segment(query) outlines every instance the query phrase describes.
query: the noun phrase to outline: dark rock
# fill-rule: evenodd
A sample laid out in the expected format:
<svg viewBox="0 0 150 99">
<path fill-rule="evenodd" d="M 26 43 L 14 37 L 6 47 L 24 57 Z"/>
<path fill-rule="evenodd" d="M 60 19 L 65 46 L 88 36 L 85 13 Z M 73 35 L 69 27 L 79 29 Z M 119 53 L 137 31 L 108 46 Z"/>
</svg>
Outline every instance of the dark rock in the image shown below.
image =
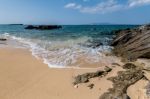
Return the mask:
<svg viewBox="0 0 150 99">
<path fill-rule="evenodd" d="M 141 68 L 138 68 L 136 65 L 136 68 L 132 69 L 127 69 L 126 71 L 122 71 L 118 72 L 118 76 L 109 78 L 107 79 L 113 82 L 113 88 L 111 88 L 107 91 L 109 92 L 104 93 L 100 98 L 101 99 L 131 99 L 127 96 L 126 92 L 127 94 L 127 88 L 131 85 L 135 83 L 144 77 L 144 74 Z M 131 66 L 130 64 L 131 68 L 133 65 Z"/>
<path fill-rule="evenodd" d="M 104 68 L 105 72 L 109 72 L 113 70 L 109 67 L 107 66 Z"/>
<path fill-rule="evenodd" d="M 76 77 L 75 78 L 74 85 L 81 83 L 85 83 L 89 82 L 89 79 L 92 78 L 97 77 L 103 75 L 104 71 L 98 71 L 94 73 L 87 73 L 80 75 L 79 75 Z"/>
<path fill-rule="evenodd" d="M 32 29 L 31 30 L 33 29 L 38 30 L 50 30 L 62 28 L 62 26 L 54 25 L 42 25 L 36 26 L 30 25 L 26 27 L 24 28 L 26 29 L 30 29 L 28 30 Z"/>
<path fill-rule="evenodd" d="M 10 25 L 24 25 L 22 24 L 7 24 Z"/>
<path fill-rule="evenodd" d="M 91 84 L 86 87 L 89 87 L 91 89 L 93 89 L 94 85 L 95 84 Z"/>
<path fill-rule="evenodd" d="M 123 65 L 123 69 L 135 69 L 136 67 L 137 66 L 131 63 L 126 63 L 128 64 Z"/>
<path fill-rule="evenodd" d="M 74 83 L 72 84 L 77 85 L 75 84 L 85 83 L 89 82 L 89 79 L 102 76 L 103 75 L 105 75 L 112 70 L 112 69 L 106 66 L 104 71 L 99 70 L 99 71 L 91 73 L 87 73 L 80 75 L 76 76 L 75 79 Z"/>
<path fill-rule="evenodd" d="M 119 31 L 118 30 L 117 34 L 112 43 L 112 46 L 114 46 L 114 51 L 113 49 L 114 54 L 117 54 L 115 55 L 120 56 L 124 58 L 124 60 L 133 61 L 134 61 L 138 58 L 149 58 L 150 60 L 150 45 L 149 47 L 150 41 L 150 25 L 144 25 L 146 26 L 142 26 L 135 29 L 130 29 Z"/>
<path fill-rule="evenodd" d="M 8 40 L 4 38 L 0 38 L 0 41 L 6 41 Z"/>
</svg>

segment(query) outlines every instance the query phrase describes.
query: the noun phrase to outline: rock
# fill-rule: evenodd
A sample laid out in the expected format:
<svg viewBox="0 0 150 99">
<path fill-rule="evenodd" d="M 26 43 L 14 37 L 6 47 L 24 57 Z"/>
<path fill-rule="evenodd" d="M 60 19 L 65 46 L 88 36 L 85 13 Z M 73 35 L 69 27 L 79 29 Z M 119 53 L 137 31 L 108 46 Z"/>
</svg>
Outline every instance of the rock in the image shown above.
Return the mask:
<svg viewBox="0 0 150 99">
<path fill-rule="evenodd" d="M 150 40 L 150 25 L 144 25 L 146 26 L 141 26 L 137 28 L 133 29 L 128 29 L 116 32 L 117 34 L 113 41 L 111 45 L 114 46 L 114 50 L 113 51 L 115 55 L 120 56 L 126 59 L 127 60 L 131 61 L 135 61 L 138 58 L 146 58 L 150 59 L 150 42 L 149 44 Z"/>
<path fill-rule="evenodd" d="M 78 88 L 78 85 L 74 85 L 74 88 Z"/>
<path fill-rule="evenodd" d="M 145 88 L 146 88 L 146 94 L 150 99 L 150 81 Z"/>
<path fill-rule="evenodd" d="M 148 71 L 144 71 L 144 75 L 146 78 L 146 79 L 150 81 L 150 72 Z"/>
<path fill-rule="evenodd" d="M 93 89 L 94 85 L 95 84 L 91 84 L 86 87 L 89 87 L 91 89 Z"/>
<path fill-rule="evenodd" d="M 120 64 L 116 63 L 112 63 L 112 65 L 118 66 L 122 66 Z"/>
<path fill-rule="evenodd" d="M 0 38 L 0 41 L 6 41 L 8 40 L 4 38 Z"/>
<path fill-rule="evenodd" d="M 81 75 L 79 75 L 74 78 L 76 80 L 72 83 L 75 85 L 82 83 L 86 83 L 89 82 L 89 79 L 102 76 L 103 75 L 107 75 L 109 71 L 110 72 L 112 69 L 106 66 L 104 70 L 105 71 L 98 70 L 100 71 L 90 73 L 86 73 Z"/>
<path fill-rule="evenodd" d="M 127 95 L 127 88 L 131 85 L 135 83 L 144 77 L 144 74 L 141 68 L 138 68 L 136 65 L 136 68 L 132 69 L 126 69 L 126 71 L 122 71 L 118 72 L 118 76 L 114 77 L 111 77 L 107 79 L 113 82 L 113 88 L 111 88 L 107 91 L 109 92 L 104 93 L 99 99 L 130 99 Z M 131 66 L 132 68 L 132 65 Z"/>
<path fill-rule="evenodd" d="M 29 25 L 26 27 L 24 28 L 26 29 L 33 30 L 31 29 L 40 30 L 50 30 L 62 28 L 62 26 L 54 25 L 41 25 L 37 26 Z"/>
<path fill-rule="evenodd" d="M 105 66 L 104 70 L 106 71 L 104 72 L 109 72 L 113 70 L 109 67 L 107 66 Z"/>
<path fill-rule="evenodd" d="M 125 63 L 127 64 L 123 65 L 123 69 L 135 69 L 136 67 L 137 66 L 132 63 Z"/>
</svg>

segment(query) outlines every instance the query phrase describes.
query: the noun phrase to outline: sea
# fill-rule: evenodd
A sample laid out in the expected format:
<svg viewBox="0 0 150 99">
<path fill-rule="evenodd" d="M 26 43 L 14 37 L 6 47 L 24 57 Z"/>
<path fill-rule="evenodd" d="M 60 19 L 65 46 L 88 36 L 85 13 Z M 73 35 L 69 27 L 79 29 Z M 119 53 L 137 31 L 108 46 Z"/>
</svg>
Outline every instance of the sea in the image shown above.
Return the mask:
<svg viewBox="0 0 150 99">
<path fill-rule="evenodd" d="M 27 30 L 25 29 L 26 25 L 0 25 L 0 38 L 7 38 L 7 41 L 0 41 L 0 47 L 11 47 L 27 49 L 31 51 L 33 56 L 34 56 L 40 60 L 41 58 L 46 65 L 47 63 L 50 68 L 54 68 L 79 67 L 83 65 L 88 65 L 90 64 L 92 66 L 96 63 L 105 65 L 105 62 L 111 62 L 109 63 L 115 62 L 114 58 L 112 55 L 111 58 L 107 55 L 105 54 L 110 54 L 113 48 L 111 45 L 112 40 L 115 36 L 115 30 L 125 29 L 138 27 L 138 25 L 62 25 L 62 29 L 48 30 Z"/>
</svg>

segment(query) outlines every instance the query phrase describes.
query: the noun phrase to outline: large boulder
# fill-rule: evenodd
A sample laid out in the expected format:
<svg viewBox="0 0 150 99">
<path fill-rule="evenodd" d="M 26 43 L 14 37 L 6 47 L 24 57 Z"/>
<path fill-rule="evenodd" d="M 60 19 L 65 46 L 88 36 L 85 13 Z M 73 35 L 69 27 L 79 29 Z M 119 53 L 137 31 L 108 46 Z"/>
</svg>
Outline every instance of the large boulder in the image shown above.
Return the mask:
<svg viewBox="0 0 150 99">
<path fill-rule="evenodd" d="M 39 30 L 50 30 L 62 28 L 62 26 L 56 25 L 41 25 L 37 26 L 29 25 L 26 27 L 25 28 L 25 29 L 29 29 L 30 30 L 34 29 Z"/>
<path fill-rule="evenodd" d="M 112 44 L 113 47 L 114 45 L 114 49 L 113 52 L 117 55 L 123 57 L 125 58 L 123 59 L 126 59 L 130 61 L 133 61 L 137 59 L 138 58 L 150 58 L 150 25 L 144 25 L 146 26 L 141 26 L 137 28 L 133 29 L 120 30 L 116 32 L 116 36 L 113 41 Z"/>
</svg>

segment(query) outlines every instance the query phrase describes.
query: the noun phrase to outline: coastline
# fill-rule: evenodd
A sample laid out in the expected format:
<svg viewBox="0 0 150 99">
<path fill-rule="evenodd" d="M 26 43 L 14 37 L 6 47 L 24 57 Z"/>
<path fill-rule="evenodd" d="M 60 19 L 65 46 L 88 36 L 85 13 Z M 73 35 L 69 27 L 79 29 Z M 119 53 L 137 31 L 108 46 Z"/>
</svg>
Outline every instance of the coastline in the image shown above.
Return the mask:
<svg viewBox="0 0 150 99">
<path fill-rule="evenodd" d="M 99 99 L 111 99 L 116 97 L 120 98 L 129 97 L 135 99 L 147 97 L 145 98 L 148 99 L 149 95 L 149 83 L 150 77 L 149 70 L 150 72 L 149 63 L 150 63 L 149 58 L 149 49 L 143 49 L 142 54 L 135 54 L 139 56 L 135 57 L 129 57 L 134 53 L 130 53 L 130 55 L 127 55 L 128 57 L 117 58 L 117 61 L 112 60 L 111 54 L 105 57 L 111 57 L 106 60 L 104 56 L 100 62 L 93 64 L 88 64 L 84 61 L 82 59 L 87 56 L 82 56 L 79 60 L 78 64 L 82 64 L 84 66 L 74 67 L 58 68 L 49 68 L 52 67 L 44 63 L 42 58 L 37 58 L 32 54 L 34 54 L 31 50 L 22 48 L 18 48 L 11 46 L 4 46 L 0 48 L 0 76 L 1 80 L 0 85 L 1 90 L 0 91 L 0 98 L 5 99 L 50 99 L 48 98 L 57 99 Z M 120 37 L 115 39 L 114 46 L 115 51 L 119 51 L 115 49 L 120 47 L 118 41 L 122 41 L 121 43 L 126 44 L 130 40 L 128 36 L 129 35 L 124 35 Z M 144 26 L 144 28 L 140 27 L 137 29 L 129 30 L 129 29 L 121 31 L 120 33 L 125 34 L 124 32 L 136 31 L 138 36 L 142 32 L 147 33 L 148 36 L 149 31 L 149 27 Z M 144 39 L 143 45 L 148 45 L 149 39 Z M 125 49 L 130 50 L 130 44 L 128 44 L 129 47 L 124 46 L 120 48 Z M 134 92 L 139 94 L 135 96 Z M 140 43 L 136 43 L 138 44 L 143 48 Z M 122 52 L 126 53 L 126 51 L 121 51 Z M 140 49 L 135 51 L 141 51 Z M 115 53 L 113 54 L 119 56 Z M 129 40 L 126 40 L 128 37 Z"/>
<path fill-rule="evenodd" d="M 105 77 L 99 79 L 99 78 L 92 79 L 89 83 L 85 84 L 81 84 L 78 89 L 74 88 L 73 84 L 72 83 L 74 79 L 73 79 L 76 75 L 88 72 L 92 72 L 100 69 L 93 68 L 89 69 L 72 69 L 74 68 L 62 69 L 50 68 L 45 64 L 43 64 L 42 60 L 38 60 L 34 57 L 31 54 L 28 50 L 15 48 L 0 48 L 0 61 L 1 59 L 0 66 L 0 76 L 1 80 L 0 85 L 0 98 L 5 99 L 50 99 L 48 98 L 57 99 L 85 99 L 83 98 L 90 99 L 96 99 L 102 94 L 107 91 L 108 88 L 112 87 L 112 82 L 107 80 L 107 78 L 116 74 L 121 68 L 122 67 L 117 67 L 109 74 Z M 95 86 L 91 91 L 87 86 L 89 84 L 94 82 Z"/>
</svg>

